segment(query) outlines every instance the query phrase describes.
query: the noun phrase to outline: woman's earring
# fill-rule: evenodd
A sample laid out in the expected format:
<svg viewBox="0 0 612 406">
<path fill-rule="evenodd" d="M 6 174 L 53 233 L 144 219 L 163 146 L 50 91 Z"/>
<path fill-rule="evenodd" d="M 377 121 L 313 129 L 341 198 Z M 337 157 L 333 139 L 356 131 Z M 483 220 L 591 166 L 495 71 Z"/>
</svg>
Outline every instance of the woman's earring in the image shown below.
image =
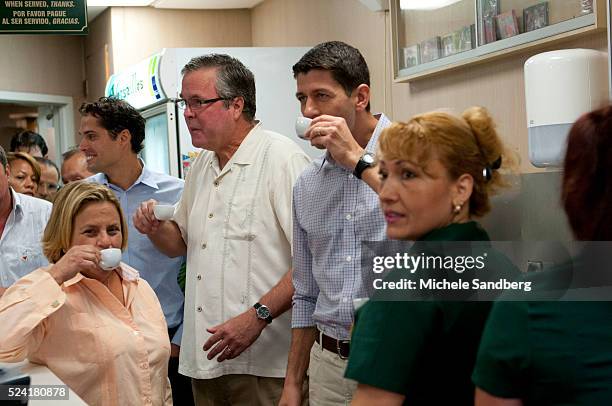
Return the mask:
<svg viewBox="0 0 612 406">
<path fill-rule="evenodd" d="M 452 211 L 456 214 L 459 214 L 460 210 L 461 212 L 462 205 L 458 204 L 456 206 L 455 204 L 454 211 Z"/>
</svg>

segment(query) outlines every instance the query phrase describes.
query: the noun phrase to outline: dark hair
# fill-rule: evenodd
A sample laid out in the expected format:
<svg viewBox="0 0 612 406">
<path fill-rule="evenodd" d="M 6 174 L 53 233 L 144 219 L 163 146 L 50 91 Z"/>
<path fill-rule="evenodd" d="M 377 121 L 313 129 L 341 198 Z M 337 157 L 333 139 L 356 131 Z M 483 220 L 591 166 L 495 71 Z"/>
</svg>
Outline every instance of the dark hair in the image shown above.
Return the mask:
<svg viewBox="0 0 612 406">
<path fill-rule="evenodd" d="M 100 125 L 110 132 L 113 139 L 116 139 L 118 133 L 124 130 L 129 130 L 131 137 L 131 148 L 134 153 L 139 153 L 142 149 L 145 136 L 145 120 L 138 111 L 127 102 L 111 97 L 102 97 L 95 102 L 82 104 L 79 110 L 82 116 L 90 115 L 99 119 Z"/>
<path fill-rule="evenodd" d="M 228 55 L 222 54 L 209 54 L 193 58 L 185 65 L 181 71 L 182 75 L 202 69 L 211 68 L 217 68 L 215 88 L 219 97 L 226 99 L 224 102 L 225 107 L 228 108 L 231 100 L 237 97 L 242 97 L 244 101 L 244 105 L 242 113 L 245 119 L 250 122 L 254 120 L 256 111 L 256 91 L 254 75 L 241 61 Z"/>
<path fill-rule="evenodd" d="M 17 152 L 18 148 L 22 147 L 30 149 L 32 147 L 38 147 L 40 150 L 43 156 L 46 156 L 48 152 L 48 148 L 46 143 L 43 137 L 39 134 L 35 132 L 27 130 L 23 130 L 16 134 L 11 138 L 10 145 L 10 152 Z"/>
<path fill-rule="evenodd" d="M 330 71 L 334 80 L 340 84 L 349 97 L 355 89 L 362 84 L 370 85 L 370 76 L 368 67 L 366 62 L 359 50 L 343 42 L 337 41 L 332 41 L 319 44 L 307 52 L 293 67 L 294 79 L 301 73 L 305 74 L 312 70 L 326 70 Z M 368 103 L 366 111 L 370 112 L 370 103 Z"/>
<path fill-rule="evenodd" d="M 42 166 L 44 165 L 53 167 L 56 171 L 58 175 L 58 180 L 62 179 L 61 178 L 60 170 L 59 169 L 55 162 L 49 159 L 40 157 L 34 157 L 41 167 L 41 174 L 42 172 Z"/>
<path fill-rule="evenodd" d="M 573 125 L 568 136 L 567 152 L 565 157 L 561 199 L 571 227 L 577 239 L 588 241 L 612 241 L 612 105 L 581 116 Z"/>
<path fill-rule="evenodd" d="M 1 145 L 0 147 L 0 163 L 2 166 L 2 167 L 4 171 L 8 163 L 6 153 L 3 147 Z"/>
</svg>

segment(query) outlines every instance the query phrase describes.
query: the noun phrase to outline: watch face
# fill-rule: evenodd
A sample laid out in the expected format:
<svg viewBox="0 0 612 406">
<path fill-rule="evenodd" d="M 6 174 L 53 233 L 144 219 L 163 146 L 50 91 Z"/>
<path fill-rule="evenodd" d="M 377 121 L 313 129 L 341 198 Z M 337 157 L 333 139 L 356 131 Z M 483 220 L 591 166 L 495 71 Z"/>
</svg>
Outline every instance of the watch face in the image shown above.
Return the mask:
<svg viewBox="0 0 612 406">
<path fill-rule="evenodd" d="M 257 316 L 262 319 L 266 319 L 267 318 L 270 316 L 270 313 L 269 309 L 265 306 L 263 305 L 259 307 L 256 312 L 257 312 Z"/>
<path fill-rule="evenodd" d="M 374 157 L 372 154 L 368 153 L 365 153 L 362 158 L 364 162 L 365 162 L 368 164 L 373 164 L 374 162 Z"/>
</svg>

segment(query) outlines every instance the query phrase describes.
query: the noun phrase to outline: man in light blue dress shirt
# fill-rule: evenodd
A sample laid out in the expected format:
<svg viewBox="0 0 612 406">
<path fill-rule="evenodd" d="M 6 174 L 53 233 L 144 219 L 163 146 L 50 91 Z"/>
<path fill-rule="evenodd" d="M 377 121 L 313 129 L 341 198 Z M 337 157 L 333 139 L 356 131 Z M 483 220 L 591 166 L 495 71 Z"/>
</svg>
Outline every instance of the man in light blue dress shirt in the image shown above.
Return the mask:
<svg viewBox="0 0 612 406">
<path fill-rule="evenodd" d="M 177 278 L 181 265 L 185 261 L 185 257 L 169 258 L 156 249 L 146 235 L 141 234 L 134 228 L 133 216 L 142 202 L 151 199 L 167 204 L 174 204 L 180 199 L 184 184 L 183 180 L 164 174 L 149 170 L 137 154 L 142 150 L 145 136 L 145 121 L 138 111 L 126 102 L 112 98 L 101 98 L 96 102 L 83 104 L 80 109 L 81 115 L 80 133 L 82 137 L 79 147 L 86 157 L 88 170 L 96 174 L 86 180 L 106 185 L 116 194 L 128 223 L 128 248 L 123 254 L 123 261 L 138 270 L 140 274 L 154 289 L 164 312 L 172 345 L 169 372 L 175 404 L 188 405 L 192 403 L 190 378 L 178 374 L 178 358 L 182 332 L 184 296 L 177 282 Z"/>
<path fill-rule="evenodd" d="M 33 271 L 48 264 L 42 250 L 41 239 L 53 206 L 44 200 L 17 193 L 9 187 L 8 178 L 10 171 L 4 149 L 0 145 L 0 296 L 10 286 L 20 278 Z"/>
<path fill-rule="evenodd" d="M 350 329 L 353 319 L 353 300 L 366 296 L 360 265 L 361 241 L 385 240 L 385 224 L 377 193 L 379 181 L 373 158 L 379 135 L 391 122 L 382 114 L 374 116 L 370 111 L 370 83 L 368 67 L 362 55 L 356 48 L 342 42 L 334 41 L 317 45 L 305 54 L 292 68 L 297 82 L 296 96 L 301 106 L 302 115 L 313 120 L 305 134 L 313 146 L 327 150 L 326 154 L 307 167 L 295 183 L 293 197 L 293 280 L 295 291 L 293 298 L 292 339 L 281 405 L 300 405 L 301 391 L 309 367 L 309 401 L 311 405 L 350 404 L 356 383 L 343 377 L 350 346 Z"/>
</svg>

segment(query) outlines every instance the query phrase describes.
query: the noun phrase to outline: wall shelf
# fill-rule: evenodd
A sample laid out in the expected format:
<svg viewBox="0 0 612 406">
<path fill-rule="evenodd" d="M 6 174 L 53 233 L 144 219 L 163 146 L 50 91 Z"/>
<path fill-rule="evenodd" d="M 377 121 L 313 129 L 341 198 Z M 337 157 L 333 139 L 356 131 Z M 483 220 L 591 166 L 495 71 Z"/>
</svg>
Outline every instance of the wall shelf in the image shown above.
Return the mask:
<svg viewBox="0 0 612 406">
<path fill-rule="evenodd" d="M 604 1 L 593 0 L 593 11 L 588 14 L 580 14 L 581 0 L 550 0 L 546 2 L 530 0 L 464 0 L 440 10 L 400 10 L 400 0 L 390 0 L 394 77 L 394 82 L 407 82 L 427 77 L 471 65 L 489 62 L 495 59 L 516 53 L 545 47 L 568 38 L 584 35 L 606 28 L 606 6 Z M 501 40 L 499 31 L 492 35 L 497 39 L 485 44 L 483 25 L 478 23 L 482 10 L 482 2 L 497 3 L 500 12 L 507 16 L 514 10 L 514 15 L 518 17 L 514 26 L 520 33 Z M 540 28 L 525 32 L 524 9 L 540 4 L 540 11 L 546 8 L 546 21 L 551 23 Z M 436 41 L 438 45 L 437 55 L 435 48 Z M 471 41 L 468 36 L 471 29 Z"/>
</svg>

